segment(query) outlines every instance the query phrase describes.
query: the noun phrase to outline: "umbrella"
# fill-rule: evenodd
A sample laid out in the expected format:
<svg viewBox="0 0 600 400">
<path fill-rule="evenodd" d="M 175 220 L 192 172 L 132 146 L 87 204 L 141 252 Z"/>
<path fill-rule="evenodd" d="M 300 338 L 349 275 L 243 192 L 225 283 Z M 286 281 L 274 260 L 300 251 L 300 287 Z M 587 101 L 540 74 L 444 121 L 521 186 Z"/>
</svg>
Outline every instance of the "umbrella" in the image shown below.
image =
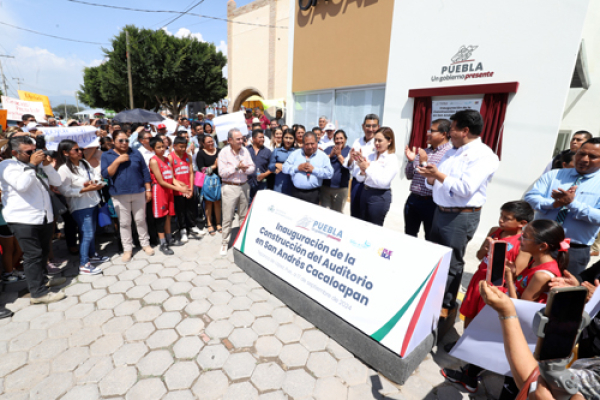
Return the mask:
<svg viewBox="0 0 600 400">
<path fill-rule="evenodd" d="M 159 114 L 154 112 L 142 109 L 137 108 L 130 110 L 126 110 L 119 113 L 113 118 L 114 121 L 120 123 L 142 123 L 164 121 L 162 120 L 166 119 Z"/>
</svg>

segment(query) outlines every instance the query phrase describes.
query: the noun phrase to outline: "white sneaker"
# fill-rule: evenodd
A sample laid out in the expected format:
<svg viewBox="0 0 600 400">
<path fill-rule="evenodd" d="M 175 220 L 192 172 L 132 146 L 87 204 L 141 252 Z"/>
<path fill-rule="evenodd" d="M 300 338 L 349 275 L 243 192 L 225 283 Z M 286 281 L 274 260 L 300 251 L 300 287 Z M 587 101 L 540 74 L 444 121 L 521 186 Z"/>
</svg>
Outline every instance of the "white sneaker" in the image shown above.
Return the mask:
<svg viewBox="0 0 600 400">
<path fill-rule="evenodd" d="M 194 226 L 194 227 L 191 228 L 191 232 L 196 235 L 199 236 L 203 236 L 207 233 L 203 230 L 198 229 L 200 228 Z"/>
<path fill-rule="evenodd" d="M 226 256 L 227 254 L 228 246 L 224 244 L 223 244 L 221 248 L 220 255 L 222 256 Z"/>
<path fill-rule="evenodd" d="M 187 243 L 188 241 L 188 237 L 185 231 L 183 229 L 181 232 L 181 237 L 180 241 L 184 243 Z"/>
</svg>

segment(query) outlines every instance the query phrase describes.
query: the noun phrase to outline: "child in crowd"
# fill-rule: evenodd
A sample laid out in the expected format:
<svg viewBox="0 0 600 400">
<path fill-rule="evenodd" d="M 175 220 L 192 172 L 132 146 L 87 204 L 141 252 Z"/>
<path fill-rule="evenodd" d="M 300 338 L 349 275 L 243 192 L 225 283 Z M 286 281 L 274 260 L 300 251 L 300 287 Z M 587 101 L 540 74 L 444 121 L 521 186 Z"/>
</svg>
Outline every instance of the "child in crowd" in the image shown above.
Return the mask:
<svg viewBox="0 0 600 400">
<path fill-rule="evenodd" d="M 171 233 L 171 217 L 175 215 L 174 202 L 174 191 L 180 191 L 187 194 L 192 191 L 179 181 L 173 179 L 173 170 L 170 162 L 168 158 L 164 157 L 165 150 L 165 145 L 161 138 L 150 138 L 150 145 L 156 154 L 150 160 L 149 166 L 152 183 L 152 209 L 155 222 L 160 243 L 160 251 L 166 255 L 173 255 L 174 253 L 169 246 L 180 246 L 184 244 L 181 241 L 173 239 Z"/>
<path fill-rule="evenodd" d="M 188 235 L 201 236 L 206 233 L 201 231 L 195 224 L 197 205 L 193 190 L 194 175 L 191 157 L 186 153 L 187 141 L 186 137 L 176 137 L 173 143 L 173 151 L 168 157 L 174 170 L 174 179 L 180 182 L 187 187 L 190 191 L 174 191 L 175 212 L 177 216 L 182 242 L 188 242 Z"/>
</svg>

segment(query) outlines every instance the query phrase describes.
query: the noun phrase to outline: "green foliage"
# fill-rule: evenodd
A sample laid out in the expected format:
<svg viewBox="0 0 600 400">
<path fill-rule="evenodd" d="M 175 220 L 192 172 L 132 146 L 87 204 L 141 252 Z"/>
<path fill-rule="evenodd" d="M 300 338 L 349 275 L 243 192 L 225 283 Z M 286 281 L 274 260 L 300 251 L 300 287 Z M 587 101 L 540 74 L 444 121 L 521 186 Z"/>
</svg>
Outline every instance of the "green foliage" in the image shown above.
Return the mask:
<svg viewBox="0 0 600 400">
<path fill-rule="evenodd" d="M 76 106 L 71 104 L 67 104 L 66 107 L 66 114 L 65 111 L 65 105 L 63 104 L 62 104 L 52 107 L 52 109 L 55 116 L 61 115 L 65 118 L 69 118 L 68 119 L 77 117 L 74 114 L 78 112 L 78 110 Z"/>
<path fill-rule="evenodd" d="M 78 93 L 79 99 L 92 107 L 107 108 L 117 111 L 129 108 L 125 30 L 129 31 L 134 102 L 134 107 L 157 110 L 161 106 L 168 108 L 173 115 L 178 115 L 188 102 L 195 101 L 215 102 L 227 96 L 227 81 L 222 75 L 222 69 L 227 63 L 226 57 L 211 43 L 201 42 L 192 37 L 178 38 L 167 34 L 162 30 L 155 31 L 146 29 L 140 29 L 134 26 L 127 26 L 112 41 L 112 50 L 103 49 L 106 57 L 104 63 L 96 67 L 84 68 L 84 83 Z"/>
</svg>

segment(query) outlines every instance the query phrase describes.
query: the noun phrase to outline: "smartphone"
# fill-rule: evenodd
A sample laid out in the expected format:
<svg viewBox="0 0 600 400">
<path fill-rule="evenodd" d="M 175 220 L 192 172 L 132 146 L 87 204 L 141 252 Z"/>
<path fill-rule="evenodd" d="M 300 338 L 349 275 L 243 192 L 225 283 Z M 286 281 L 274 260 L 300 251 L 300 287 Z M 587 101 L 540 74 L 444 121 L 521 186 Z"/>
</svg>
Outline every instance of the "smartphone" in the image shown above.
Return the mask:
<svg viewBox="0 0 600 400">
<path fill-rule="evenodd" d="M 534 354 L 534 357 L 539 361 L 543 361 L 559 359 L 565 359 L 569 357 L 576 342 L 580 327 L 586 299 L 588 294 L 588 290 L 582 286 L 576 287 L 568 287 L 554 288 L 550 291 L 545 311 L 545 314 L 548 320 L 544 329 L 545 338 L 538 338 Z"/>
<path fill-rule="evenodd" d="M 500 287 L 504 285 L 504 280 L 505 262 L 508 243 L 505 241 L 495 240 L 490 247 L 488 258 L 488 264 L 486 280 L 489 284 Z"/>
</svg>

